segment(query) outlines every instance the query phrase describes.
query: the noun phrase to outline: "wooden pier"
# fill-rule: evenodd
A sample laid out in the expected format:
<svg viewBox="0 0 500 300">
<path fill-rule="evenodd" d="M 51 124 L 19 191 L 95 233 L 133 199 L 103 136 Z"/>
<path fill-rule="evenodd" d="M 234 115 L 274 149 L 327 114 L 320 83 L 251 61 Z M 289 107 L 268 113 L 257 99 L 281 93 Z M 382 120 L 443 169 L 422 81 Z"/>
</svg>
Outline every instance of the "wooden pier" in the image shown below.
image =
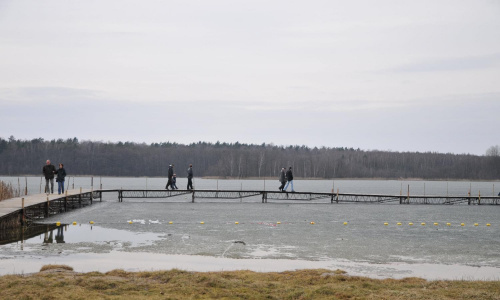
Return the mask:
<svg viewBox="0 0 500 300">
<path fill-rule="evenodd" d="M 389 195 L 342 193 L 290 192 L 269 191 L 261 190 L 135 190 L 127 189 L 93 190 L 68 190 L 67 193 L 59 195 L 53 194 L 39 194 L 20 197 L 0 201 L 0 230 L 21 226 L 39 219 L 48 217 L 56 214 L 91 205 L 95 199 L 102 201 L 103 194 L 112 193 L 116 194 L 118 202 L 122 202 L 126 199 L 167 199 L 182 196 L 190 196 L 190 202 L 205 199 L 213 199 L 234 200 L 242 203 L 244 198 L 259 197 L 262 203 L 292 201 L 301 202 L 326 201 L 333 204 L 350 203 L 396 204 L 453 205 L 459 204 L 478 205 L 500 205 L 500 196 L 444 196 L 430 195 L 426 196 L 418 195 Z"/>
<path fill-rule="evenodd" d="M 328 199 L 332 203 L 383 203 L 406 204 L 435 204 L 450 205 L 457 204 L 480 205 L 500 205 L 500 197 L 496 196 L 448 196 L 426 195 L 390 195 L 368 194 L 342 193 L 293 192 L 266 191 L 260 190 L 142 190 L 120 189 L 118 190 L 100 190 L 101 193 L 108 192 L 118 193 L 118 201 L 123 203 L 124 199 L 161 198 L 165 199 L 180 196 L 190 196 L 190 200 L 194 203 L 196 199 L 216 199 L 237 200 L 242 201 L 243 198 L 254 197 L 260 197 L 263 203 L 268 203 L 271 199 L 273 202 L 288 201 L 311 201 Z"/>
<path fill-rule="evenodd" d="M 91 205 L 95 198 L 102 200 L 100 192 L 89 190 L 70 190 L 63 194 L 36 194 L 13 198 L 0 201 L 0 231 L 9 228 L 17 227 L 33 221 L 37 219 L 46 218 L 52 215 Z"/>
</svg>

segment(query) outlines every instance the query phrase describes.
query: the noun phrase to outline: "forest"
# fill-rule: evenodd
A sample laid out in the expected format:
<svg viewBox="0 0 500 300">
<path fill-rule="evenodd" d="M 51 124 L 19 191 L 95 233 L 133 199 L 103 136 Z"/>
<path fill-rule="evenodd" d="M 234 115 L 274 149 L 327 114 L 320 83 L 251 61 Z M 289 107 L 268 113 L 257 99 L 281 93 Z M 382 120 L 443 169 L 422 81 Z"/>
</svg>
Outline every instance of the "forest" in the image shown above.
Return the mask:
<svg viewBox="0 0 500 300">
<path fill-rule="evenodd" d="M 0 138 L 0 174 L 9 176 L 28 175 L 41 175 L 43 165 L 48 158 L 55 165 L 63 163 L 67 172 L 72 175 L 166 177 L 169 164 L 175 164 L 175 170 L 179 177 L 184 177 L 189 164 L 193 164 L 195 177 L 241 178 L 277 177 L 281 167 L 292 167 L 295 178 L 375 178 L 396 179 L 405 178 L 440 179 L 500 180 L 500 157 L 497 151 L 490 155 L 480 156 L 476 155 L 427 152 L 396 152 L 372 150 L 368 151 L 343 147 L 330 148 L 326 147 L 288 146 L 277 146 L 272 144 L 216 143 L 198 142 L 185 145 L 172 142 L 152 143 L 85 141 L 80 141 L 76 138 L 51 140 L 40 138 L 29 140 L 20 140 L 12 136 L 8 139 Z"/>
</svg>

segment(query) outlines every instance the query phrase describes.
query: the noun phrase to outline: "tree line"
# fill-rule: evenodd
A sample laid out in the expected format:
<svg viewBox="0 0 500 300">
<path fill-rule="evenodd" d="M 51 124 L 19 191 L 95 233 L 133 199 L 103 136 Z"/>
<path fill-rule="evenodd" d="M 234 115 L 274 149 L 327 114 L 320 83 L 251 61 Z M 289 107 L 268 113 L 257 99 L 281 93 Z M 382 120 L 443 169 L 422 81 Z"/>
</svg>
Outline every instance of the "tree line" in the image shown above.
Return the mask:
<svg viewBox="0 0 500 300">
<path fill-rule="evenodd" d="M 281 167 L 293 167 L 294 177 L 311 178 L 380 178 L 397 179 L 402 178 L 496 180 L 500 178 L 500 156 L 496 155 L 481 156 L 468 154 L 461 154 L 426 152 L 407 152 L 371 151 L 342 147 L 330 147 L 280 146 L 271 144 L 217 143 L 198 142 L 185 145 L 171 142 L 154 143 L 150 144 L 129 142 L 80 141 L 76 138 L 51 140 L 40 138 L 29 140 L 20 140 L 12 136 L 8 139 L 0 138 L 0 174 L 13 176 L 20 175 L 41 175 L 43 165 L 48 158 L 54 164 L 63 163 L 68 173 L 74 175 L 115 176 L 166 176 L 169 164 L 175 164 L 177 176 L 184 177 L 189 164 L 193 164 L 196 177 L 213 176 L 228 178 L 277 177 Z"/>
</svg>

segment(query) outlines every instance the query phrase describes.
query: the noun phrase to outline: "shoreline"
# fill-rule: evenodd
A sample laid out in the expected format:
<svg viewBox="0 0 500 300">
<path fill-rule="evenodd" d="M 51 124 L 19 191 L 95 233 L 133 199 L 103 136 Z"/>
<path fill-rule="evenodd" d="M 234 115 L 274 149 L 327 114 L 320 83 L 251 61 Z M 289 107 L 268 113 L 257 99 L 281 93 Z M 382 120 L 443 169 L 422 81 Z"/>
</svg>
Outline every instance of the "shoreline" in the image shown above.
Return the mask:
<svg viewBox="0 0 500 300">
<path fill-rule="evenodd" d="M 32 256 L 16 258 L 0 257 L 0 276 L 20 274 L 35 273 L 44 265 L 51 264 L 58 265 L 62 264 L 70 266 L 80 273 L 95 272 L 108 272 L 119 269 L 129 272 L 164 271 L 175 269 L 190 272 L 210 272 L 239 271 L 246 270 L 260 273 L 281 272 L 303 270 L 322 269 L 334 271 L 339 269 L 344 271 L 351 276 L 359 276 L 374 279 L 401 279 L 409 277 L 415 277 L 431 281 L 439 280 L 494 281 L 500 281 L 500 268 L 488 266 L 470 266 L 457 264 L 405 263 L 394 262 L 381 264 L 343 260 L 330 260 L 314 261 L 295 259 L 241 259 L 196 255 L 161 254 L 157 253 L 111 251 L 107 253 L 77 253 L 45 257 Z"/>
</svg>

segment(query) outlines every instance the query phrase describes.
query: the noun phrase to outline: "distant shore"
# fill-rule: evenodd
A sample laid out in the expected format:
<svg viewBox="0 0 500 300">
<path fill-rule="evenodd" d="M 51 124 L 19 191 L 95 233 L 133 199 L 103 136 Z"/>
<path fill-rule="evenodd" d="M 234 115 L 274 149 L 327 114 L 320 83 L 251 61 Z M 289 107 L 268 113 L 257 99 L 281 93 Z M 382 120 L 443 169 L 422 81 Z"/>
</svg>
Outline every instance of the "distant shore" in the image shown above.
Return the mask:
<svg viewBox="0 0 500 300">
<path fill-rule="evenodd" d="M 332 181 L 359 180 L 360 181 L 366 180 L 367 181 L 372 180 L 403 181 L 429 181 L 427 182 L 436 181 L 440 182 L 443 181 L 473 182 L 500 182 L 500 179 L 448 179 L 444 178 L 438 179 L 412 178 L 380 178 L 376 177 L 370 178 L 331 178 L 309 177 L 301 177 L 295 176 L 293 180 L 309 180 L 313 181 L 317 180 Z M 200 177 L 195 177 L 195 181 L 197 178 L 213 180 L 265 180 L 267 181 L 278 180 L 277 177 L 241 177 L 219 176 L 202 176 Z M 167 178 L 167 176 L 137 176 L 133 177 L 129 176 L 87 175 L 67 175 L 72 178 L 75 177 L 79 178 L 82 177 L 107 178 Z M 21 175 L 0 175 L 0 177 L 17 177 L 21 178 L 26 177 L 41 177 L 42 179 L 43 175 L 23 174 Z M 184 178 L 184 176 L 179 176 L 176 178 Z"/>
</svg>

